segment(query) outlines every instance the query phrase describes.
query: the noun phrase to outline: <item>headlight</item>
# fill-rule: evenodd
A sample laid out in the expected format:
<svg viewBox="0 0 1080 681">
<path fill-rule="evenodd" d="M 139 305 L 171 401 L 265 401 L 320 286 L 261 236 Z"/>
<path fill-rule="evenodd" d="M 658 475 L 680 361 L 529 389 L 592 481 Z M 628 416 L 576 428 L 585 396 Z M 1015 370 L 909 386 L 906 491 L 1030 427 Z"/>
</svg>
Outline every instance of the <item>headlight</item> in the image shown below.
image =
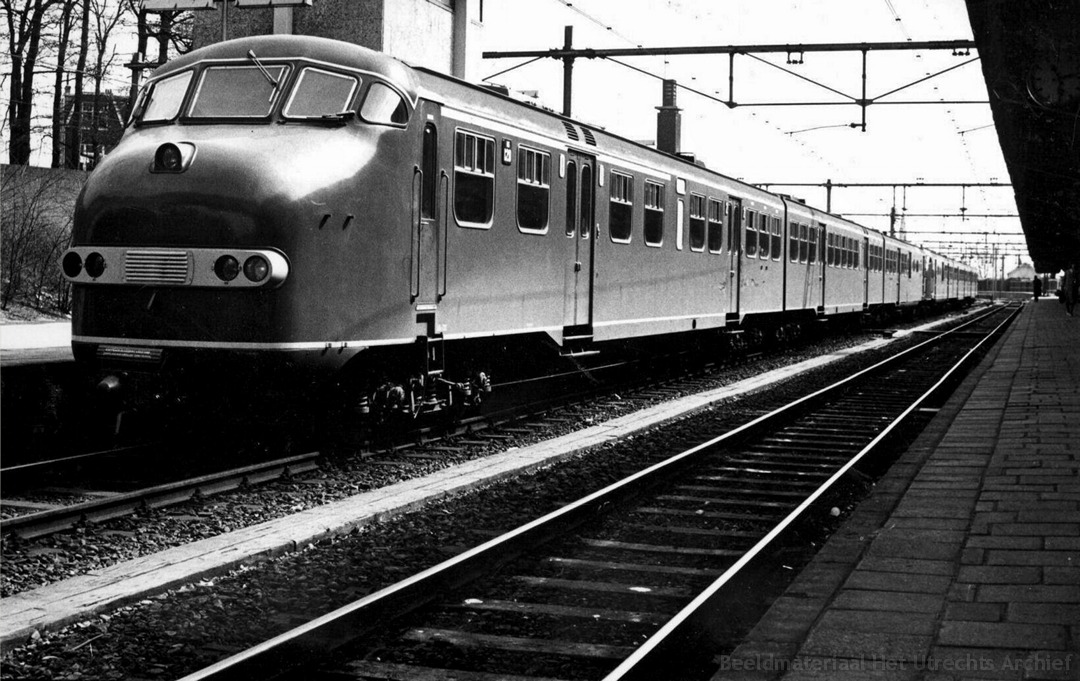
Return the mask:
<svg viewBox="0 0 1080 681">
<path fill-rule="evenodd" d="M 62 267 L 63 271 L 67 277 L 72 278 L 77 277 L 82 270 L 83 266 L 82 258 L 77 252 L 71 251 L 66 254 L 62 261 Z"/>
<path fill-rule="evenodd" d="M 245 261 L 243 269 L 246 277 L 253 282 L 262 282 L 269 274 L 270 270 L 270 266 L 266 259 L 259 255 L 255 255 L 250 257 Z"/>
<path fill-rule="evenodd" d="M 151 171 L 158 173 L 177 173 L 185 171 L 191 163 L 195 153 L 195 145 L 186 142 L 178 143 L 165 143 L 158 147 L 154 155 L 154 159 Z"/>
<path fill-rule="evenodd" d="M 85 264 L 85 270 L 89 276 L 96 279 L 102 275 L 106 268 L 106 264 L 104 256 L 100 253 L 96 252 L 92 252 L 86 257 Z"/>
<path fill-rule="evenodd" d="M 217 259 L 214 266 L 214 270 L 219 279 L 226 282 L 234 280 L 238 275 L 240 271 L 239 263 L 236 258 L 230 255 L 223 255 Z"/>
</svg>

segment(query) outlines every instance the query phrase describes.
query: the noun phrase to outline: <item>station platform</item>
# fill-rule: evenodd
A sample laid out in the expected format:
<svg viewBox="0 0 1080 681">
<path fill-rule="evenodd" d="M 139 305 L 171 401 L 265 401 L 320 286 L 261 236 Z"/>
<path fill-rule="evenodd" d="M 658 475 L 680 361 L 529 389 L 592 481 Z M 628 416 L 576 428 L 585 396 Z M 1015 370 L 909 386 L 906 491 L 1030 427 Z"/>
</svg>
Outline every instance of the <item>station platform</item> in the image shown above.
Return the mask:
<svg viewBox="0 0 1080 681">
<path fill-rule="evenodd" d="M 720 657 L 714 681 L 802 681 L 807 679 L 896 681 L 1070 680 L 1080 679 L 1080 317 L 1067 316 L 1062 305 L 1051 299 L 1027 304 L 1005 335 L 967 378 L 929 425 L 731 654 Z"/>
<path fill-rule="evenodd" d="M 0 367 L 7 367 L 31 364 L 43 364 L 73 361 L 71 346 L 71 323 L 67 321 L 57 322 L 17 323 L 0 325 Z"/>
</svg>

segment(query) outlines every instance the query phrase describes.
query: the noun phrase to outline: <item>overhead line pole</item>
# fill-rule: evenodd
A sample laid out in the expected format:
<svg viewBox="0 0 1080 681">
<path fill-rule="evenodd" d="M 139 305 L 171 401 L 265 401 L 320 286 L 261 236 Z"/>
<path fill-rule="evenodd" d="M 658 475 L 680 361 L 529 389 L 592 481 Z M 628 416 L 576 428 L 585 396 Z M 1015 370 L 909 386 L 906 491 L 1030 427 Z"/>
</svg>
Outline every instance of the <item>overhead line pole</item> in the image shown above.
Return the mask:
<svg viewBox="0 0 1080 681">
<path fill-rule="evenodd" d="M 973 40 L 946 40 L 944 41 L 853 43 L 790 44 L 764 44 L 713 46 L 682 46 L 643 48 L 618 48 L 596 49 L 592 48 L 509 51 L 486 51 L 482 53 L 483 58 L 513 58 L 545 56 L 555 58 L 595 58 L 641 56 L 701 55 L 714 54 L 786 53 L 791 54 L 818 52 L 904 51 L 919 50 L 968 50 L 977 46 Z"/>
<path fill-rule="evenodd" d="M 608 58 L 614 61 L 614 57 L 729 54 L 728 100 L 724 103 L 730 108 L 741 106 L 792 106 L 859 105 L 862 115 L 861 122 L 848 124 L 853 128 L 859 128 L 865 133 L 867 108 L 873 104 L 985 104 L 989 102 L 979 100 L 882 102 L 882 98 L 958 67 L 954 67 L 872 98 L 867 95 L 867 54 L 872 51 L 927 50 L 952 50 L 954 55 L 969 54 L 969 50 L 977 45 L 972 40 L 956 40 L 908 42 L 730 45 L 726 46 L 682 46 L 643 48 L 573 49 L 572 44 L 572 27 L 566 26 L 563 47 L 545 50 L 485 51 L 481 56 L 488 59 L 513 58 L 560 58 L 564 63 L 563 114 L 569 116 L 571 108 L 573 61 L 580 58 Z M 734 100 L 734 59 L 737 54 L 749 56 L 850 100 L 843 102 L 773 102 L 739 103 Z M 850 95 L 756 57 L 754 54 L 787 53 L 789 63 L 801 63 L 806 52 L 848 52 L 860 52 L 862 56 L 862 97 Z M 798 55 L 798 61 L 792 61 L 792 54 Z"/>
</svg>

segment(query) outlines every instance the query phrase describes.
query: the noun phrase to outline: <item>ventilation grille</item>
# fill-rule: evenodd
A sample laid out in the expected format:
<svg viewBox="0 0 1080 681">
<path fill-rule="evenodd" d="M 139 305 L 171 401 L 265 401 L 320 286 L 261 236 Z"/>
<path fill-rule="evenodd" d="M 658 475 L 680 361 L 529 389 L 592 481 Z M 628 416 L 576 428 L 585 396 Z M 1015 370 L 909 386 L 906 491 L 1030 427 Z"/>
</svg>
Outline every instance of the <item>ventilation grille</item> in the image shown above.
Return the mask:
<svg viewBox="0 0 1080 681">
<path fill-rule="evenodd" d="M 564 126 L 566 130 L 567 136 L 570 140 L 579 141 L 580 137 L 575 126 L 567 121 L 563 121 Z"/>
<path fill-rule="evenodd" d="M 587 128 L 582 127 L 582 130 L 585 138 L 586 144 L 593 146 L 597 146 L 596 140 L 592 132 Z"/>
<path fill-rule="evenodd" d="M 189 283 L 191 278 L 189 253 L 183 250 L 139 249 L 127 250 L 124 259 L 124 283 L 171 285 L 183 285 Z"/>
</svg>

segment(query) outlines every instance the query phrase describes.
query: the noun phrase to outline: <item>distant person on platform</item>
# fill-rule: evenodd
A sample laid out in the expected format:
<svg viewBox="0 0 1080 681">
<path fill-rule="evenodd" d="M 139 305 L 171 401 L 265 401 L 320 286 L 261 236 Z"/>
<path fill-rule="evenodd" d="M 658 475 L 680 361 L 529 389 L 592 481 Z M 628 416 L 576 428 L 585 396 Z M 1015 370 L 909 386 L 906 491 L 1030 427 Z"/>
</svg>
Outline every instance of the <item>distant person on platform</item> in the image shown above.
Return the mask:
<svg viewBox="0 0 1080 681">
<path fill-rule="evenodd" d="M 1080 273 L 1076 264 L 1072 264 L 1065 272 L 1063 280 L 1063 296 L 1067 314 L 1073 317 L 1074 307 L 1080 294 Z"/>
<path fill-rule="evenodd" d="M 1042 293 L 1042 282 L 1038 275 L 1035 275 L 1033 279 L 1033 294 L 1034 302 L 1038 302 L 1040 297 Z"/>
</svg>

